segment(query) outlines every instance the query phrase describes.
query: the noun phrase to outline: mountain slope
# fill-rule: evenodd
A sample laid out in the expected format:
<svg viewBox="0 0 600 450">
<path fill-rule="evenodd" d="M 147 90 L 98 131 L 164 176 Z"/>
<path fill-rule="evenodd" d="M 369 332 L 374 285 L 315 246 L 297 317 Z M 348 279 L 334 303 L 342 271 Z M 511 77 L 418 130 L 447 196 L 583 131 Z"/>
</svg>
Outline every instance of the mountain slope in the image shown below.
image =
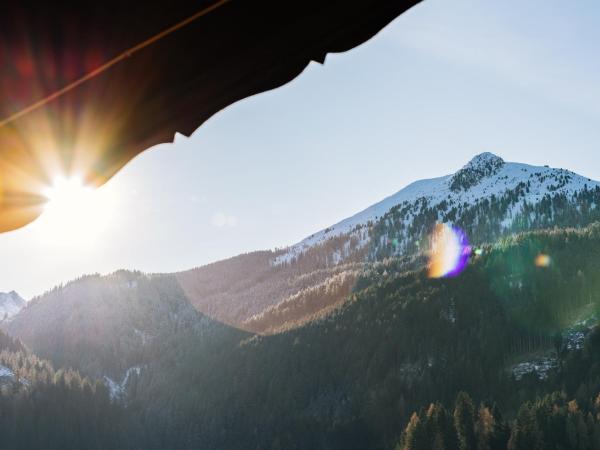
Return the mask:
<svg viewBox="0 0 600 450">
<path fill-rule="evenodd" d="M 353 255 L 353 249 L 369 246 L 371 256 L 377 255 L 386 246 L 393 245 L 395 254 L 418 251 L 414 244 L 421 241 L 431 230 L 436 222 L 463 223 L 467 232 L 484 222 L 489 229 L 494 231 L 481 236 L 484 240 L 496 237 L 503 232 L 508 232 L 534 208 L 545 202 L 564 198 L 575 210 L 580 209 L 579 195 L 586 192 L 593 201 L 589 205 L 594 210 L 597 204 L 594 200 L 600 200 L 600 183 L 566 170 L 508 162 L 488 151 L 476 156 L 461 169 L 454 174 L 432 179 L 414 182 L 395 194 L 340 222 L 314 234 L 289 248 L 275 259 L 276 264 L 286 263 L 299 259 L 316 247 L 337 240 L 335 248 L 329 259 L 335 263 Z M 541 228 L 533 223 L 527 229 Z M 584 219 L 583 225 L 592 222 Z"/>
<path fill-rule="evenodd" d="M 347 285 L 349 280 L 355 278 L 362 264 L 349 262 L 332 266 L 318 263 L 287 265 L 272 265 L 273 258 L 277 256 L 277 252 L 254 252 L 176 274 L 176 278 L 191 304 L 202 313 L 219 321 L 248 331 L 262 333 L 278 328 L 286 322 L 301 322 L 327 308 L 340 297 L 338 293 L 343 291 L 347 294 L 342 285 Z M 300 302 L 296 302 L 316 286 L 322 286 L 332 295 L 319 301 L 314 301 L 299 308 Z M 277 309 L 286 305 L 286 321 L 275 320 Z"/>
<path fill-rule="evenodd" d="M 57 366 L 77 368 L 87 376 L 99 379 L 122 380 L 130 369 L 143 367 L 167 346 L 172 336 L 188 332 L 203 336 L 219 333 L 224 326 L 209 319 L 194 309 L 187 300 L 175 277 L 171 275 L 148 275 L 137 272 L 120 271 L 107 276 L 91 275 L 82 277 L 32 300 L 6 327 L 9 332 L 20 339 L 41 357 L 50 359 Z"/>
<path fill-rule="evenodd" d="M 40 359 L 17 341 L 0 331 L 0 448 L 13 450 L 114 449 L 137 449 L 145 448 L 130 415 L 119 405 L 110 401 L 108 390 L 103 384 L 87 379 L 71 369 L 55 368 L 50 362 Z"/>
<path fill-rule="evenodd" d="M 545 231 L 516 236 L 483 250 L 457 279 L 428 279 L 426 270 L 406 272 L 396 258 L 373 266 L 360 277 L 348 301 L 331 313 L 299 328 L 272 335 L 246 338 L 215 353 L 206 353 L 193 336 L 181 336 L 177 342 L 178 364 L 172 364 L 172 354 L 162 354 L 140 377 L 131 405 L 158 418 L 151 428 L 162 431 L 168 420 L 162 405 L 169 404 L 193 430 L 192 435 L 172 435 L 171 445 L 183 449 L 190 438 L 196 447 L 220 449 L 254 448 L 389 449 L 400 434 L 398 423 L 407 419 L 410 413 L 431 401 L 452 402 L 459 390 L 469 390 L 477 399 L 493 399 L 509 412 L 525 400 L 561 387 L 564 383 L 558 362 L 541 376 L 534 367 L 518 379 L 511 369 L 515 360 L 523 360 L 541 352 L 554 360 L 573 354 L 575 362 L 584 350 L 568 347 L 566 330 L 583 317 L 592 317 L 600 311 L 599 272 L 600 228 L 596 225 L 583 230 Z M 552 256 L 553 264 L 540 269 L 533 262 L 541 250 Z M 581 383 L 589 383 L 589 396 L 597 391 L 596 372 Z M 579 381 L 566 386 L 569 396 L 580 390 Z M 557 346 L 556 336 L 564 330 L 565 342 Z"/>
<path fill-rule="evenodd" d="M 330 313 L 294 329 L 267 336 L 254 336 L 214 323 L 188 306 L 174 277 L 122 272 L 106 277 L 85 277 L 36 300 L 10 323 L 12 333 L 24 333 L 30 347 L 42 350 L 52 361 L 80 361 L 81 370 L 97 370 L 102 363 L 107 374 L 134 363 L 143 368 L 133 372 L 123 394 L 128 414 L 143 425 L 141 433 L 149 442 L 142 448 L 209 449 L 274 448 L 305 449 L 390 449 L 399 437 L 400 427 L 412 411 L 433 400 L 451 402 L 458 391 L 466 389 L 479 400 L 492 398 L 508 411 L 525 400 L 563 386 L 559 364 L 554 364 L 541 380 L 534 370 L 518 379 L 510 372 L 514 362 L 543 351 L 555 360 L 571 353 L 576 364 L 585 349 L 556 345 L 556 334 L 577 322 L 600 312 L 600 226 L 594 225 L 582 230 L 542 231 L 520 235 L 486 247 L 457 279 L 429 279 L 425 270 L 405 271 L 406 264 L 399 257 L 365 265 L 347 301 Z M 590 377 L 565 384 L 569 396 L 599 388 L 594 367 Z M 540 269 L 533 262 L 540 251 L 552 256 L 552 265 Z M 135 328 L 144 333 L 157 332 L 145 345 L 143 334 L 129 347 Z"/>
<path fill-rule="evenodd" d="M 178 279 L 189 300 L 199 311 L 227 324 L 250 331 L 264 333 L 303 323 L 328 311 L 340 302 L 342 289 L 315 302 L 307 302 L 313 286 L 337 285 L 342 273 L 351 277 L 362 271 L 367 263 L 379 262 L 389 257 L 403 257 L 408 267 L 418 267 L 427 255 L 430 234 L 438 222 L 451 223 L 463 229 L 471 244 L 480 245 L 517 232 L 558 227 L 583 227 L 600 219 L 600 183 L 566 170 L 507 162 L 488 152 L 476 156 L 453 175 L 415 182 L 393 195 L 355 215 L 327 228 L 284 250 L 251 253 L 177 274 Z"/>
</svg>

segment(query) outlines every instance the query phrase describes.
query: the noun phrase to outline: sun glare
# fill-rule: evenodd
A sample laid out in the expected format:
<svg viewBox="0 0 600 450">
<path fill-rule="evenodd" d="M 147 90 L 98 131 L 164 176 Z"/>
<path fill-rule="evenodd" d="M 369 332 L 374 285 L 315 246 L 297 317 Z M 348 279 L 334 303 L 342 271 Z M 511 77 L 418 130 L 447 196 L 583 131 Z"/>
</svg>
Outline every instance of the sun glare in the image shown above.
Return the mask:
<svg viewBox="0 0 600 450">
<path fill-rule="evenodd" d="M 111 196 L 109 190 L 104 188 L 96 189 L 85 185 L 80 177 L 57 177 L 51 186 L 42 193 L 48 200 L 45 206 L 44 211 L 38 222 L 38 228 L 45 238 L 57 244 L 63 245 L 74 244 L 79 245 L 93 242 L 110 223 L 113 208 Z"/>
</svg>

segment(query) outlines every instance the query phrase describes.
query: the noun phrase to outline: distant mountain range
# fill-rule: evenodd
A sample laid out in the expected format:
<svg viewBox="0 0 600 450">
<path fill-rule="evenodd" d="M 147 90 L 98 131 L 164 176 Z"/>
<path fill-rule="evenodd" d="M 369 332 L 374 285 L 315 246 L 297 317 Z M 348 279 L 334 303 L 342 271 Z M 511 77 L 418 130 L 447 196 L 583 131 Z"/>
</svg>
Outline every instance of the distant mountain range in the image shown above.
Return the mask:
<svg viewBox="0 0 600 450">
<path fill-rule="evenodd" d="M 463 229 L 472 244 L 480 245 L 517 232 L 558 227 L 582 227 L 600 219 L 600 183 L 567 170 L 508 162 L 490 152 L 476 155 L 456 173 L 437 178 L 415 182 L 389 197 L 356 214 L 310 236 L 299 243 L 282 250 L 254 252 L 179 273 L 174 275 L 188 301 L 200 312 L 219 321 L 247 331 L 265 333 L 300 325 L 328 311 L 346 299 L 356 278 L 366 263 L 373 263 L 390 257 L 403 258 L 410 268 L 423 263 L 428 250 L 430 235 L 437 222 L 450 223 Z"/>
<path fill-rule="evenodd" d="M 81 277 L 31 300 L 26 306 L 15 293 L 0 295 L 0 305 L 12 305 L 0 327 L 58 368 L 72 367 L 85 376 L 102 381 L 114 402 L 124 405 L 126 414 L 134 419 L 137 437 L 125 430 L 132 442 L 143 436 L 151 439 L 137 448 L 251 448 L 392 449 L 399 438 L 398 424 L 406 422 L 412 412 L 432 401 L 452 402 L 459 390 L 467 390 L 478 399 L 496 399 L 510 411 L 536 394 L 564 388 L 571 397 L 585 387 L 587 397 L 598 393 L 586 377 L 597 366 L 575 352 L 593 355 L 586 339 L 600 314 L 600 225 L 600 183 L 569 171 L 507 162 L 488 152 L 476 156 L 455 174 L 414 183 L 390 197 L 284 250 L 254 252 L 175 274 L 147 274 L 127 271 Z M 440 221 L 462 228 L 472 244 L 482 249 L 458 279 L 428 280 L 426 267 L 430 233 Z M 6 379 L 15 378 L 24 362 L 19 358 L 5 358 Z M 583 375 L 566 384 L 561 376 L 563 369 Z M 542 251 L 551 262 L 541 269 L 533 261 Z"/>
<path fill-rule="evenodd" d="M 447 222 L 462 225 L 474 241 L 490 240 L 506 233 L 542 228 L 571 220 L 573 226 L 582 225 L 591 221 L 591 217 L 600 217 L 596 210 L 600 196 L 600 183 L 567 170 L 505 161 L 498 156 L 488 152 L 475 155 L 463 168 L 453 174 L 431 179 L 416 181 L 396 193 L 356 214 L 310 236 L 289 248 L 274 260 L 275 264 L 286 263 L 303 257 L 316 247 L 327 245 L 333 248 L 327 259 L 335 263 L 345 260 L 366 247 L 372 259 L 384 256 L 400 255 L 419 250 L 417 244 L 429 233 L 436 222 Z"/>
</svg>

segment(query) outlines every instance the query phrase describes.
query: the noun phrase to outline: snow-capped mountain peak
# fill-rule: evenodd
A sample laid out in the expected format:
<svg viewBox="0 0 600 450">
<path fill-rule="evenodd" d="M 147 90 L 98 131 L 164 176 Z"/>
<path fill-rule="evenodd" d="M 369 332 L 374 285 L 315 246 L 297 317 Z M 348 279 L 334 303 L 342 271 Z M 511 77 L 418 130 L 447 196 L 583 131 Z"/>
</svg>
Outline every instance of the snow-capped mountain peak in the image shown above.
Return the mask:
<svg viewBox="0 0 600 450">
<path fill-rule="evenodd" d="M 26 304 L 25 300 L 18 295 L 15 291 L 12 291 L 8 293 L 0 293 L 0 322 L 7 321 L 11 320 Z"/>
<path fill-rule="evenodd" d="M 600 210 L 596 218 L 596 205 L 600 203 L 600 183 L 566 170 L 505 161 L 500 157 L 488 151 L 475 156 L 454 174 L 413 182 L 398 192 L 356 214 L 312 235 L 289 248 L 275 259 L 274 264 L 290 262 L 316 246 L 326 243 L 333 244 L 333 238 L 347 236 L 346 243 L 339 248 L 327 257 L 327 263 L 341 261 L 357 250 L 371 244 L 371 257 L 393 241 L 393 254 L 386 250 L 385 255 L 406 253 L 438 222 L 449 222 L 459 224 L 477 241 L 488 241 L 506 233 L 553 226 L 580 226 L 592 220 L 600 220 Z"/>
<path fill-rule="evenodd" d="M 462 168 L 475 169 L 479 169 L 488 166 L 501 167 L 505 162 L 501 157 L 490 152 L 483 152 L 476 155 Z"/>
<path fill-rule="evenodd" d="M 493 176 L 501 170 L 505 163 L 503 159 L 489 152 L 485 152 L 475 156 L 461 169 L 453 175 L 450 184 L 451 190 L 455 192 L 462 190 L 466 190 L 480 182 L 483 178 Z"/>
</svg>

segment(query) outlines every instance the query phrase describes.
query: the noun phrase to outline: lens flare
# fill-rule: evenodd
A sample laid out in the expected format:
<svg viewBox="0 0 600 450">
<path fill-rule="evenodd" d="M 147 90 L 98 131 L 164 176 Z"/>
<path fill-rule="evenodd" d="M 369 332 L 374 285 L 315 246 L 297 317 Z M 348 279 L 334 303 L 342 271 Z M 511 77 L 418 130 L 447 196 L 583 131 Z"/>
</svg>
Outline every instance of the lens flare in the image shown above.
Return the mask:
<svg viewBox="0 0 600 450">
<path fill-rule="evenodd" d="M 468 241 L 464 232 L 457 227 L 453 227 L 447 224 L 437 224 L 430 238 L 430 246 L 431 250 L 429 259 L 428 274 L 430 278 L 434 278 L 451 277 L 459 275 L 467 265 L 471 251 Z"/>
<path fill-rule="evenodd" d="M 535 259 L 535 266 L 542 268 L 549 267 L 551 263 L 551 259 L 549 255 L 543 254 L 538 254 Z"/>
</svg>

